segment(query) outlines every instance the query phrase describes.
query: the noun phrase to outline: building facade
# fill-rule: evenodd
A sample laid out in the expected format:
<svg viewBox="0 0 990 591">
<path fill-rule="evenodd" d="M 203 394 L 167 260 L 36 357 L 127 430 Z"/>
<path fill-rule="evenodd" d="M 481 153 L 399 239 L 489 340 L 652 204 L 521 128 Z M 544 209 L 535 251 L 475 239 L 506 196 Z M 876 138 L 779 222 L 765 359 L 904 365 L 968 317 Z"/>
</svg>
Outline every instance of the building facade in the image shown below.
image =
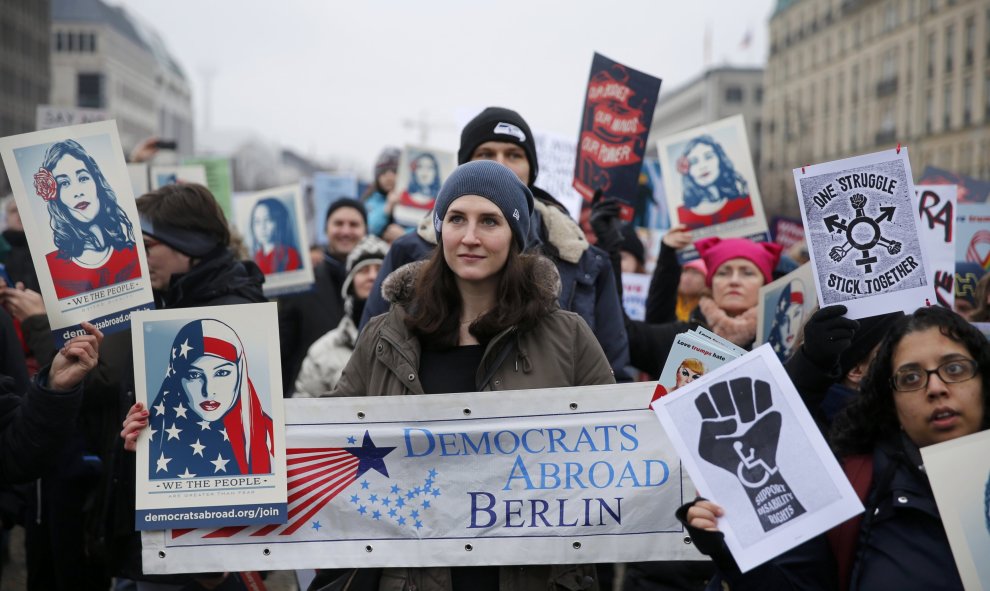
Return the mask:
<svg viewBox="0 0 990 591">
<path fill-rule="evenodd" d="M 768 211 L 797 216 L 798 210 L 792 168 L 907 145 L 916 179 L 928 165 L 979 178 L 990 179 L 990 3 L 986 0 L 779 0 L 770 22 L 770 51 L 766 67 L 760 184 Z"/>
<path fill-rule="evenodd" d="M 49 2 L 33 0 L 4 0 L 0 14 L 0 137 L 30 132 L 35 129 L 37 106 L 48 102 L 50 87 L 49 63 L 50 31 L 51 22 Z M 9 181 L 5 170 L 0 165 L 0 195 L 10 192 Z"/>
<path fill-rule="evenodd" d="M 762 115 L 764 70 L 759 68 L 741 68 L 725 66 L 710 69 L 684 85 L 669 92 L 662 90 L 655 110 L 649 138 L 655 140 L 704 124 L 738 114 L 744 114 L 748 133 L 748 139 L 754 160 L 754 166 L 758 166 Z M 655 141 L 648 149 L 649 155 L 656 157 Z"/>
<path fill-rule="evenodd" d="M 116 120 L 124 149 L 129 150 L 141 140 L 150 136 L 176 141 L 179 155 L 193 154 L 193 111 L 190 86 L 186 76 L 155 33 L 120 8 L 108 6 L 100 0 L 51 0 L 52 14 L 51 33 L 51 104 L 66 107 L 84 107 L 105 110 Z"/>
</svg>

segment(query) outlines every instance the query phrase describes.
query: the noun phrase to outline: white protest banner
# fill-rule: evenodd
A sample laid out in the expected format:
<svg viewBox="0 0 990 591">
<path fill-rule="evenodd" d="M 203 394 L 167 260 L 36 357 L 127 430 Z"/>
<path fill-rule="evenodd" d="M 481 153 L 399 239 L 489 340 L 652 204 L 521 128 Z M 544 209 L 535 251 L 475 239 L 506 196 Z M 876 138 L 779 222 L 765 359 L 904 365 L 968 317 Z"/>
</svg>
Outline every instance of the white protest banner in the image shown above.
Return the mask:
<svg viewBox="0 0 990 591">
<path fill-rule="evenodd" d="M 396 186 L 401 191 L 399 201 L 392 210 L 392 215 L 395 222 L 403 226 L 415 228 L 423 218 L 432 210 L 435 200 L 444 181 L 456 167 L 456 155 L 451 152 L 428 147 L 405 146 L 401 153 L 397 177 Z"/>
<path fill-rule="evenodd" d="M 704 560 L 689 543 L 673 511 L 695 493 L 655 416 L 647 408 L 654 386 L 649 383 L 489 393 L 286 400 L 290 517 L 286 526 L 143 532 L 143 564 L 145 573 L 232 571 L 266 568 L 274 569 L 584 563 L 653 560 Z"/>
<path fill-rule="evenodd" d="M 902 310 L 908 313 L 935 300 L 929 272 L 930 267 L 919 237 L 917 216 L 914 212 L 915 194 L 907 147 L 800 168 L 793 170 L 820 305 L 844 304 L 848 309 L 847 316 L 854 319 Z"/>
<path fill-rule="evenodd" d="M 790 273 L 760 288 L 757 307 L 757 331 L 755 345 L 769 343 L 778 357 L 783 362 L 790 358 L 798 342 L 798 337 L 806 321 L 810 317 L 817 305 L 817 296 L 815 292 L 814 270 L 809 262 Z"/>
<path fill-rule="evenodd" d="M 189 164 L 187 165 L 152 165 L 150 168 L 150 186 L 151 190 L 156 190 L 167 185 L 181 183 L 185 184 L 194 183 L 207 186 L 207 178 L 206 167 L 201 164 Z"/>
<path fill-rule="evenodd" d="M 584 197 L 573 187 L 574 175 L 574 163 L 577 156 L 577 141 L 572 138 L 551 132 L 534 131 L 534 144 L 539 164 L 538 175 L 533 185 L 544 190 L 565 206 L 572 218 L 578 222 Z"/>
<path fill-rule="evenodd" d="M 58 346 L 84 331 L 79 327 L 82 320 L 92 322 L 106 334 L 128 328 L 132 311 L 153 308 L 153 299 L 136 205 L 115 122 L 106 121 L 0 138 L 0 151 L 25 230 L 53 335 Z"/>
<path fill-rule="evenodd" d="M 749 237 L 755 240 L 766 240 L 770 237 L 749 146 L 745 123 L 741 114 L 662 138 L 658 142 L 658 152 L 672 228 L 679 225 L 689 228 L 695 240 L 713 236 L 725 237 Z M 684 260 L 698 257 L 692 246 L 681 255 Z"/>
<path fill-rule="evenodd" d="M 652 275 L 636 273 L 622 273 L 622 279 L 623 297 L 622 299 L 623 307 L 630 319 L 640 321 L 645 320 L 646 308 L 646 303 L 652 278 Z"/>
<path fill-rule="evenodd" d="M 941 518 L 964 588 L 968 590 L 990 590 L 990 563 L 987 559 L 990 554 L 990 430 L 921 448 L 925 471 L 931 484 Z"/>
<path fill-rule="evenodd" d="M 929 276 L 939 304 L 950 309 L 954 307 L 954 285 L 956 254 L 955 249 L 955 221 L 958 188 L 954 185 L 916 185 L 915 208 L 918 218 L 920 237 L 930 265 Z"/>
<path fill-rule="evenodd" d="M 251 257 L 265 275 L 264 294 L 270 297 L 309 289 L 314 284 L 314 273 L 308 251 L 308 230 L 303 211 L 303 197 L 300 186 L 296 184 L 271 189 L 246 195 L 239 195 L 233 201 L 234 223 L 242 235 Z"/>
<path fill-rule="evenodd" d="M 110 119 L 109 113 L 103 110 L 77 107 L 66 107 L 50 105 L 38 105 L 36 111 L 36 130 L 43 130 L 102 121 Z"/>
<path fill-rule="evenodd" d="M 718 525 L 739 568 L 745 572 L 863 511 L 859 500 L 772 349 L 767 345 L 728 363 L 652 403 L 654 408 L 700 494 L 726 509 Z"/>
<path fill-rule="evenodd" d="M 286 461 L 276 303 L 249 304 L 141 312 L 134 315 L 133 340 L 136 400 L 144 403 L 150 414 L 148 427 L 139 434 L 137 450 L 135 527 L 139 530 L 160 530 L 167 527 L 216 527 L 286 522 Z"/>
</svg>

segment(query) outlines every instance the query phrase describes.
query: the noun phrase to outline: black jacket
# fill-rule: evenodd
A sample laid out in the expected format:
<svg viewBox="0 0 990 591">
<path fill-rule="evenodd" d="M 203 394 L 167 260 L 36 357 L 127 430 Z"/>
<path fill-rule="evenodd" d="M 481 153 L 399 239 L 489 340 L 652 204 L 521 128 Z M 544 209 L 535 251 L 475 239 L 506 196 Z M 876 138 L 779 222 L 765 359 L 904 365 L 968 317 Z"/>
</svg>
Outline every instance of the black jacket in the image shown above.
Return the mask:
<svg viewBox="0 0 990 591">
<path fill-rule="evenodd" d="M 326 253 L 322 263 L 314 268 L 315 287 L 306 292 L 285 296 L 278 299 L 278 313 L 283 389 L 284 396 L 288 397 L 294 388 L 295 381 L 310 346 L 323 335 L 337 327 L 344 313 L 343 299 L 341 289 L 346 276 L 345 264 Z"/>
</svg>

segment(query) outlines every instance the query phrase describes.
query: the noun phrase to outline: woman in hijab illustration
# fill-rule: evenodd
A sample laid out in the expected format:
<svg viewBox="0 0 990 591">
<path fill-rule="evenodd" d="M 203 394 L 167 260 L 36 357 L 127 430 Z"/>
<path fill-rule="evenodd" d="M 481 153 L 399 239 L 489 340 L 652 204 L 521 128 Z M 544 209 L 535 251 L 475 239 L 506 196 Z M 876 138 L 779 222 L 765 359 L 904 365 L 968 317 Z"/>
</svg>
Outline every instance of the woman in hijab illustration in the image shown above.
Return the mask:
<svg viewBox="0 0 990 591">
<path fill-rule="evenodd" d="M 191 478 L 198 476 L 258 474 L 272 473 L 273 454 L 273 420 L 264 410 L 249 375 L 243 346 L 238 336 L 230 326 L 212 318 L 189 322 L 178 332 L 173 342 L 165 378 L 150 409 L 150 428 L 149 479 Z"/>
<path fill-rule="evenodd" d="M 265 275 L 296 270 L 301 267 L 301 260 L 297 249 L 288 208 L 276 197 L 266 197 L 256 203 L 251 214 L 251 228 L 253 259 Z"/>
<path fill-rule="evenodd" d="M 678 214 L 681 224 L 694 229 L 752 216 L 753 210 L 747 182 L 736 170 L 721 145 L 708 135 L 702 135 L 688 142 L 676 164 L 678 173 L 683 177 L 683 205 L 678 207 Z"/>
<path fill-rule="evenodd" d="M 767 341 L 781 361 L 786 361 L 791 355 L 794 350 L 798 333 L 803 325 L 804 307 L 804 286 L 801 281 L 794 279 L 781 292 L 777 302 Z"/>
<path fill-rule="evenodd" d="M 97 164 L 81 145 L 72 139 L 51 144 L 38 171 L 34 176 L 35 191 L 47 204 L 56 250 L 45 255 L 58 299 L 62 299 L 140 277 L 140 269 L 131 222 L 117 201 L 117 197 Z"/>
</svg>

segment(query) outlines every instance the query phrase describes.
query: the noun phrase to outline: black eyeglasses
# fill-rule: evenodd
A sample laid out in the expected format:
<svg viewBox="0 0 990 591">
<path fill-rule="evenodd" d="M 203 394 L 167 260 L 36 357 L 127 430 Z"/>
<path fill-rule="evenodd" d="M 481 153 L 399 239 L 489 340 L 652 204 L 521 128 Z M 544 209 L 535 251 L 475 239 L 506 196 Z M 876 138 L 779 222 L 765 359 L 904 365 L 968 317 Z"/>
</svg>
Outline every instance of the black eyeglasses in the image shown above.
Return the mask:
<svg viewBox="0 0 990 591">
<path fill-rule="evenodd" d="M 955 359 L 946 362 L 932 370 L 917 368 L 907 368 L 896 371 L 891 379 L 891 385 L 895 391 L 904 392 L 915 391 L 925 388 L 928 384 L 930 375 L 936 373 L 944 383 L 957 383 L 966 381 L 973 378 L 977 372 L 977 365 L 975 361 L 970 359 Z"/>
</svg>

